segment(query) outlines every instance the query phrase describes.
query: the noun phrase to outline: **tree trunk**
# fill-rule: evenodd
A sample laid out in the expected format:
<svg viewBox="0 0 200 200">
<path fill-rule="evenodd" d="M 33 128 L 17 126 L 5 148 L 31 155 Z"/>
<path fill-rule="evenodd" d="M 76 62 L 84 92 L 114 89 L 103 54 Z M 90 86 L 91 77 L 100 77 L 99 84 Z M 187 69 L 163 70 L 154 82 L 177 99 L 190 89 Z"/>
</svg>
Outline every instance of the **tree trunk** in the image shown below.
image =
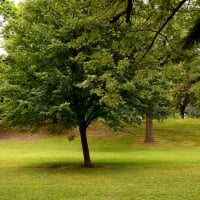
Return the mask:
<svg viewBox="0 0 200 200">
<path fill-rule="evenodd" d="M 185 105 L 181 105 L 180 110 L 180 115 L 182 119 L 184 119 L 185 109 L 186 108 Z"/>
<path fill-rule="evenodd" d="M 153 136 L 152 129 L 152 118 L 147 116 L 146 119 L 146 131 L 145 138 L 144 142 L 146 143 L 150 143 L 155 141 Z"/>
<path fill-rule="evenodd" d="M 88 167 L 89 168 L 93 167 L 92 163 L 91 162 L 89 150 L 88 146 L 87 137 L 86 130 L 87 128 L 85 124 L 81 124 L 83 125 L 79 125 L 79 130 L 81 138 L 82 147 L 84 160 L 84 167 Z"/>
</svg>

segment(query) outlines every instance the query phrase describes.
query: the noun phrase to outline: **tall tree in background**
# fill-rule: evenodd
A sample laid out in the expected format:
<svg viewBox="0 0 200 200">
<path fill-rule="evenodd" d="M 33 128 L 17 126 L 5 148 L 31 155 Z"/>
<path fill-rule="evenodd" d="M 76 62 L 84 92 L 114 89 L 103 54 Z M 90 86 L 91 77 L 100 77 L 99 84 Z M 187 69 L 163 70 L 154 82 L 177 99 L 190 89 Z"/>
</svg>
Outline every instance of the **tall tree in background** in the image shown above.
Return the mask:
<svg viewBox="0 0 200 200">
<path fill-rule="evenodd" d="M 198 100 L 200 94 L 197 86 L 199 85 L 200 81 L 200 74 L 198 68 L 198 58 L 196 61 L 194 56 L 190 57 L 190 59 L 185 56 L 184 61 L 181 61 L 180 63 L 173 66 L 170 66 L 171 79 L 173 82 L 173 86 L 171 89 L 171 93 L 172 97 L 171 101 L 172 105 L 179 113 L 181 118 L 184 119 L 186 111 L 187 108 L 193 106 L 191 107 L 196 107 L 198 103 L 197 104 Z"/>
<path fill-rule="evenodd" d="M 153 119 L 162 120 L 168 116 L 169 112 L 168 101 L 169 103 L 168 94 L 169 86 L 165 76 L 164 72 L 161 68 L 157 67 L 157 69 L 148 69 L 148 71 L 144 69 L 140 70 L 137 71 L 134 80 L 135 78 L 135 85 L 138 97 L 140 104 L 141 105 L 136 108 L 139 113 L 145 120 L 146 129 L 144 142 L 149 143 L 156 141 L 153 135 Z"/>
<path fill-rule="evenodd" d="M 171 91 L 171 101 L 172 105 L 179 114 L 181 118 L 184 118 L 186 110 L 189 106 L 196 107 L 196 103 L 199 95 L 199 91 L 191 88 L 195 88 L 199 83 L 200 79 L 198 70 L 199 62 L 199 52 L 198 48 L 196 49 L 192 49 L 188 48 L 183 50 L 182 48 L 184 44 L 183 41 L 190 31 L 190 27 L 196 23 L 196 19 L 198 15 L 198 1 L 188 4 L 188 7 L 184 7 L 184 10 L 176 15 L 173 22 L 166 28 L 166 30 L 169 34 L 168 40 L 171 41 L 170 44 L 172 46 L 172 50 L 170 53 L 170 60 L 171 60 L 168 64 L 169 80 L 172 84 Z"/>
</svg>

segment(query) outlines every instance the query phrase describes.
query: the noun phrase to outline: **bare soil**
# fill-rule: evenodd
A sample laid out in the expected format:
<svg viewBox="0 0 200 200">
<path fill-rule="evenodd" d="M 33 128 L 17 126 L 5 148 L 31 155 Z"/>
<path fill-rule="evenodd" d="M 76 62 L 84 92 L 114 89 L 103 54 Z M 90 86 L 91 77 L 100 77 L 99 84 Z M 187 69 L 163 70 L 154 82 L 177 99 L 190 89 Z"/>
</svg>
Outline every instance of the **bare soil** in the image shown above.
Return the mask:
<svg viewBox="0 0 200 200">
<path fill-rule="evenodd" d="M 0 141 L 3 140 L 34 140 L 49 136 L 53 135 L 51 134 L 49 134 L 46 130 L 44 126 L 42 126 L 38 128 L 37 131 L 33 132 L 32 132 L 30 128 L 4 128 L 0 127 Z"/>
<path fill-rule="evenodd" d="M 52 131 L 51 129 L 49 132 L 47 126 L 43 124 L 39 127 L 33 133 L 32 130 L 29 128 L 6 128 L 0 127 L 0 141 L 5 140 L 35 140 L 40 139 L 46 137 L 51 137 L 56 135 L 60 135 L 77 136 L 79 135 L 78 129 L 76 128 L 69 130 L 63 130 L 62 132 L 58 133 L 56 129 Z M 108 127 L 104 126 L 102 126 L 102 124 L 95 123 L 89 127 L 87 131 L 88 135 L 92 135 L 105 136 L 112 132 Z M 58 125 L 58 131 L 60 127 Z"/>
<path fill-rule="evenodd" d="M 4 132 L 0 131 L 0 141 L 3 140 L 33 140 L 41 138 L 45 136 L 45 134 L 39 134 L 35 133 L 33 134 L 29 132 L 25 133 L 23 133 L 16 131 L 6 131 Z"/>
</svg>

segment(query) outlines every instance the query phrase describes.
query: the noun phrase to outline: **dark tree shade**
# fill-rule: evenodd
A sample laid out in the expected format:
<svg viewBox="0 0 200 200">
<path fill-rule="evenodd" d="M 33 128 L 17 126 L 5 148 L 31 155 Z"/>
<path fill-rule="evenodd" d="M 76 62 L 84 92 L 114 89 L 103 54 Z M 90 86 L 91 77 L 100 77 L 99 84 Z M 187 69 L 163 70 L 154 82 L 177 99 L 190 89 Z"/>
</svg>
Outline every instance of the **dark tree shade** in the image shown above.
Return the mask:
<svg viewBox="0 0 200 200">
<path fill-rule="evenodd" d="M 182 46 L 186 49 L 187 48 L 191 48 L 195 43 L 199 43 L 200 41 L 200 15 L 197 19 L 195 24 L 191 29 L 189 33 L 185 39 L 184 40 L 184 46 Z"/>
</svg>

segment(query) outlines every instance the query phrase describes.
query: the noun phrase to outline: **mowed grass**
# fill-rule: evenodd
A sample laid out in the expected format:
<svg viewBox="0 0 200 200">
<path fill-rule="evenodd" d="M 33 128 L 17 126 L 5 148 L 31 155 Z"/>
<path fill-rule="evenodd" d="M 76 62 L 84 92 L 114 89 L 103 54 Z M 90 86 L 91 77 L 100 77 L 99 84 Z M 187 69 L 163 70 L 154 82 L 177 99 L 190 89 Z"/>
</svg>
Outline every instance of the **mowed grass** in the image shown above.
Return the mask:
<svg viewBox="0 0 200 200">
<path fill-rule="evenodd" d="M 129 133 L 114 133 L 109 129 L 97 124 L 91 127 L 89 131 L 89 142 L 92 160 L 95 166 L 91 169 L 82 168 L 82 154 L 79 136 L 70 143 L 65 135 L 45 137 L 41 139 L 27 140 L 0 140 L 0 199 L 5 200 L 113 200 L 196 200 L 200 199 L 200 120 L 190 119 L 184 120 L 167 120 L 162 123 L 154 122 L 154 134 L 157 141 L 153 144 L 143 144 L 144 132 L 144 127 L 134 128 L 129 128 Z"/>
</svg>

